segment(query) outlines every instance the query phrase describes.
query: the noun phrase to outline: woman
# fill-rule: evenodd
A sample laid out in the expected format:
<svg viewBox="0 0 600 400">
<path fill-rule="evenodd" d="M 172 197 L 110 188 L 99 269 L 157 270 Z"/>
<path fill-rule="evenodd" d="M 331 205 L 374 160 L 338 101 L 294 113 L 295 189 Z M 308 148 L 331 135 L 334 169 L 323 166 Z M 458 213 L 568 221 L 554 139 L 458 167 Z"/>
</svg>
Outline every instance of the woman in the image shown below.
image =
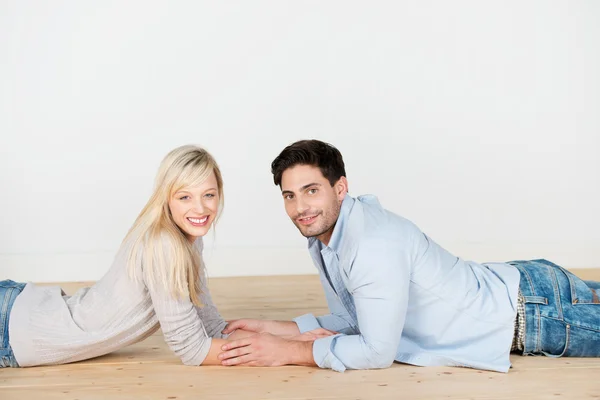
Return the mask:
<svg viewBox="0 0 600 400">
<path fill-rule="evenodd" d="M 162 162 L 156 178 L 154 192 L 123 241 L 112 266 L 103 278 L 91 287 L 82 289 L 72 296 L 64 296 L 60 288 L 18 283 L 10 281 L 0 281 L 0 367 L 23 367 L 74 362 L 106 354 L 143 340 L 161 327 L 166 341 L 174 353 L 187 365 L 221 364 L 217 357 L 226 336 L 221 333 L 226 323 L 215 308 L 208 290 L 202 257 L 202 239 L 216 219 L 223 202 L 223 183 L 219 168 L 212 156 L 202 148 L 188 145 L 172 150 Z M 229 338 L 240 338 L 251 334 L 236 330 Z"/>
</svg>

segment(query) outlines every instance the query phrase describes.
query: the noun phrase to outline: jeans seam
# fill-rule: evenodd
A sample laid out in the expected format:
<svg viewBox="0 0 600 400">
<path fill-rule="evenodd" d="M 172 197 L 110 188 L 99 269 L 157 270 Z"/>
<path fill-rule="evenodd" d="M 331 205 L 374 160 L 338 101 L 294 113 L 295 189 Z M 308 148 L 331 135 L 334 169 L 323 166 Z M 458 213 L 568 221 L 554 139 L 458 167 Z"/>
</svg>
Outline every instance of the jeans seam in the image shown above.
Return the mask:
<svg viewBox="0 0 600 400">
<path fill-rule="evenodd" d="M 555 269 L 550 267 L 551 266 L 546 266 L 551 274 L 551 275 L 553 279 L 553 286 L 556 305 L 558 311 L 559 317 L 561 321 L 564 321 L 564 313 L 563 313 L 561 297 L 560 292 L 560 284 L 556 275 L 556 271 Z M 569 282 L 569 286 L 573 286 L 570 284 Z"/>
<path fill-rule="evenodd" d="M 568 281 L 571 296 L 570 303 L 572 306 L 583 305 L 600 305 L 600 302 L 593 302 L 594 298 L 598 298 L 597 293 L 593 289 L 589 288 L 592 292 L 592 302 L 586 301 L 581 301 L 577 294 L 576 285 L 572 277 L 572 273 L 571 273 L 563 267 L 557 266 L 560 271 L 564 274 Z M 561 306 L 562 308 L 562 301 Z"/>
<path fill-rule="evenodd" d="M 530 287 L 531 291 L 534 296 L 537 296 L 532 280 L 528 272 L 525 268 L 518 264 L 519 270 L 525 277 Z M 541 317 L 539 308 L 539 304 L 534 304 L 535 308 L 535 314 L 534 318 L 537 318 L 537 322 L 538 330 L 541 326 Z M 535 347 L 534 352 L 541 348 L 541 335 L 537 333 L 536 338 L 536 343 Z M 525 318 L 525 332 L 527 332 L 527 318 Z M 527 337 L 525 337 L 525 346 L 527 342 Z"/>
<path fill-rule="evenodd" d="M 552 317 L 550 316 L 544 316 L 544 318 L 551 319 L 559 322 L 563 322 L 567 323 L 564 319 Z M 572 323 L 571 325 L 573 325 Z"/>
<path fill-rule="evenodd" d="M 580 329 L 596 332 L 600 333 L 600 330 L 595 329 L 584 326 L 579 325 L 575 323 L 567 323 L 572 327 L 574 327 Z"/>
<path fill-rule="evenodd" d="M 10 346 L 8 342 L 8 328 L 9 308 L 9 304 L 12 294 L 15 289 L 11 287 L 7 289 L 2 300 L 1 298 L 2 304 L 2 308 L 0 311 L 0 322 L 1 320 L 0 329 L 0 335 L 2 339 L 2 342 L 0 342 L 0 348 L 4 349 L 4 343 L 5 339 L 7 343 L 6 350 Z"/>
<path fill-rule="evenodd" d="M 557 266 L 566 277 L 569 283 L 571 296 L 571 305 L 575 306 L 580 304 L 585 305 L 596 304 L 600 304 L 599 302 L 593 302 L 594 297 L 598 298 L 597 297 L 597 293 L 590 288 L 592 290 L 592 294 L 593 298 L 591 302 L 585 301 L 580 301 L 576 290 L 576 286 L 572 278 L 573 274 L 561 266 Z"/>
</svg>

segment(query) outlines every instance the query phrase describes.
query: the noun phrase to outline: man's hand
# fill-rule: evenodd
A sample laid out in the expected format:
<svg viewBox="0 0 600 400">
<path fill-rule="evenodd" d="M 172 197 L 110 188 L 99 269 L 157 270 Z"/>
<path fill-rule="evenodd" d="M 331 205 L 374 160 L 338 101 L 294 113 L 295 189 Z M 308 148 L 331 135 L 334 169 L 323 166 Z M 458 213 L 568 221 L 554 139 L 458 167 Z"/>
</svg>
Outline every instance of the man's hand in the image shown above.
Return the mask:
<svg viewBox="0 0 600 400">
<path fill-rule="evenodd" d="M 263 332 L 265 323 L 270 321 L 267 320 L 249 319 L 240 319 L 236 320 L 226 321 L 228 322 L 227 326 L 223 329 L 222 334 L 229 334 L 238 329 L 259 333 Z"/>
<path fill-rule="evenodd" d="M 224 334 L 228 334 L 239 329 L 259 333 L 269 333 L 280 336 L 287 336 L 289 337 L 299 335 L 300 332 L 296 323 L 292 321 L 278 321 L 268 320 L 246 319 L 239 319 L 237 320 L 228 321 L 228 324 L 222 332 Z"/>
<path fill-rule="evenodd" d="M 286 339 L 267 333 L 262 333 L 250 337 L 230 342 L 222 346 L 223 353 L 219 354 L 218 358 L 222 361 L 222 365 L 231 366 L 237 365 L 248 366 L 279 366 L 291 364 L 312 366 L 316 365 L 313 359 L 312 352 L 313 341 L 294 341 Z"/>
<path fill-rule="evenodd" d="M 336 335 L 339 333 L 323 328 L 318 328 L 314 330 L 308 331 L 302 334 L 290 337 L 289 339 L 299 341 L 314 341 L 318 339 L 330 336 Z"/>
</svg>

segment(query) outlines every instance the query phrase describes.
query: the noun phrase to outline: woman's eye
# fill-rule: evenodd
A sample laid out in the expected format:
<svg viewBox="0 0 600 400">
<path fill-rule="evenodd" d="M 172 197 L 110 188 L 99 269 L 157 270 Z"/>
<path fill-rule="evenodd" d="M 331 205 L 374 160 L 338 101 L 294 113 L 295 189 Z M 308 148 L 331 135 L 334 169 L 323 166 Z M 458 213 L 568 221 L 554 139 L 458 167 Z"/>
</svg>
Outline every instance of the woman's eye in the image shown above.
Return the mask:
<svg viewBox="0 0 600 400">
<path fill-rule="evenodd" d="M 188 200 L 189 198 L 189 196 L 185 195 L 187 196 L 184 196 L 180 197 L 180 200 Z"/>
<path fill-rule="evenodd" d="M 205 197 L 210 198 L 214 198 L 215 196 L 215 194 L 209 193 L 205 195 Z"/>
</svg>

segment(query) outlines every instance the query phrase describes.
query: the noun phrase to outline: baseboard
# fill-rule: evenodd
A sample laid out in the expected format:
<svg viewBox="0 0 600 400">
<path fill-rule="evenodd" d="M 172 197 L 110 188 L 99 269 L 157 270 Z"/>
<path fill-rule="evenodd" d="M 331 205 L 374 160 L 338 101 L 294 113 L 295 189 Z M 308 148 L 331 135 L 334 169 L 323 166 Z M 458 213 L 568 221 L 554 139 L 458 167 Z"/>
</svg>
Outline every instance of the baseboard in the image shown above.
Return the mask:
<svg viewBox="0 0 600 400">
<path fill-rule="evenodd" d="M 0 279 L 11 279 L 17 281 L 55 282 L 60 281 L 96 281 L 111 267 L 116 251 L 114 251 L 100 251 L 85 253 L 0 255 Z M 204 256 L 208 274 L 213 277 L 275 275 L 300 275 L 317 273 L 306 249 L 272 248 L 221 248 L 213 250 L 205 249 Z"/>
<path fill-rule="evenodd" d="M 300 275 L 317 273 L 306 248 L 272 247 L 215 246 L 207 245 L 204 254 L 209 275 L 213 277 L 278 275 Z M 62 281 L 97 281 L 111 266 L 116 250 L 56 254 L 0 254 L 0 279 L 11 279 L 19 281 L 53 282 Z M 595 246 L 585 244 L 578 248 L 572 246 L 558 246 L 546 243 L 503 243 L 501 247 L 475 243 L 444 243 L 444 245 L 463 258 L 482 262 L 521 259 L 547 258 L 569 269 L 599 267 L 600 256 Z"/>
</svg>

